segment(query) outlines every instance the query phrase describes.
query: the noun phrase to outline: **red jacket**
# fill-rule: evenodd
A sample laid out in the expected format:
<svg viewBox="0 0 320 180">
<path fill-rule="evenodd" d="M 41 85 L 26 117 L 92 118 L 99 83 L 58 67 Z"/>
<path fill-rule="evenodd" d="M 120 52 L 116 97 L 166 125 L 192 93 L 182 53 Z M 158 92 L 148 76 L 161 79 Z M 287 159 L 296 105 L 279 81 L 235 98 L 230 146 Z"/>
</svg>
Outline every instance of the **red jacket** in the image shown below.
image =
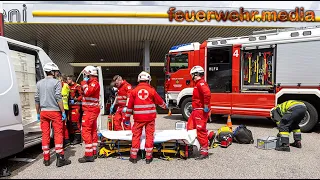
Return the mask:
<svg viewBox="0 0 320 180">
<path fill-rule="evenodd" d="M 202 78 L 197 81 L 196 80 L 195 86 L 193 90 L 192 103 L 192 107 L 193 109 L 200 108 L 198 109 L 204 108 L 204 105 L 208 105 L 209 110 L 210 108 L 210 104 L 211 94 L 210 89 L 208 85 L 205 81 L 204 78 Z"/>
<path fill-rule="evenodd" d="M 70 104 L 71 107 L 78 107 L 80 106 L 83 94 L 83 92 L 80 85 L 76 83 L 74 83 L 68 87 L 70 87 L 70 95 L 69 97 L 70 99 L 75 101 L 75 103 L 74 104 Z"/>
<path fill-rule="evenodd" d="M 123 80 L 123 81 L 119 88 L 118 87 L 117 98 L 117 103 L 119 107 L 122 107 L 127 106 L 127 99 L 128 99 L 132 89 L 132 87 L 127 81 Z"/>
<path fill-rule="evenodd" d="M 99 99 L 100 97 L 100 86 L 97 78 L 95 77 L 90 79 L 89 78 L 88 82 L 84 81 L 81 82 L 81 84 L 83 91 L 82 105 L 83 111 L 87 111 L 99 113 L 100 111 Z"/>
<path fill-rule="evenodd" d="M 159 105 L 161 108 L 166 109 L 166 105 L 162 98 L 160 96 L 156 91 L 150 84 L 142 82 L 143 83 L 139 83 L 137 87 L 131 91 L 131 92 L 126 113 L 126 120 L 130 120 L 130 117 L 133 111 L 133 117 L 135 122 L 145 122 L 154 121 L 156 117 L 156 106 L 155 104 Z"/>
</svg>

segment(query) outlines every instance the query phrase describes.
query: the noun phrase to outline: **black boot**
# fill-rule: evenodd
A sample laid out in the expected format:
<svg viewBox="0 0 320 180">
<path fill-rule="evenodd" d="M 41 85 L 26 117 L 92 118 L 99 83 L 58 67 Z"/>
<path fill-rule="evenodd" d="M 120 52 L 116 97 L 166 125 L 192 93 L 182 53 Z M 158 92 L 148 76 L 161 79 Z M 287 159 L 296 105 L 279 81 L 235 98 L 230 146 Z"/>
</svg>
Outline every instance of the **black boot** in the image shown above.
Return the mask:
<svg viewBox="0 0 320 180">
<path fill-rule="evenodd" d="M 66 148 L 69 146 L 70 146 L 70 140 L 69 139 L 65 139 L 63 143 L 63 147 Z"/>
<path fill-rule="evenodd" d="M 146 164 L 150 164 L 153 160 L 153 158 L 149 159 L 146 159 Z"/>
<path fill-rule="evenodd" d="M 289 145 L 297 148 L 302 148 L 301 141 L 297 140 L 295 140 L 294 143 L 292 143 Z"/>
<path fill-rule="evenodd" d="M 201 160 L 209 158 L 209 156 L 207 155 L 201 155 L 198 157 L 194 159 L 197 160 Z"/>
<path fill-rule="evenodd" d="M 74 137 L 74 139 L 72 143 L 70 144 L 73 145 L 80 144 L 81 142 L 81 134 L 75 134 Z"/>
<path fill-rule="evenodd" d="M 58 154 L 56 154 L 57 158 L 56 166 L 59 167 L 60 167 L 71 164 L 71 161 L 64 158 L 64 155 Z"/>
<path fill-rule="evenodd" d="M 49 166 L 50 164 L 50 160 L 44 160 L 43 163 L 45 166 Z"/>
<path fill-rule="evenodd" d="M 288 144 L 283 144 L 280 146 L 278 146 L 274 149 L 278 151 L 283 151 L 290 152 L 290 148 Z"/>
<path fill-rule="evenodd" d="M 130 157 L 129 160 L 131 162 L 134 164 L 138 163 L 137 162 L 137 159 L 134 159 Z"/>
<path fill-rule="evenodd" d="M 93 162 L 94 162 L 95 158 L 92 156 L 85 156 L 83 157 L 78 159 L 79 163 Z"/>
</svg>

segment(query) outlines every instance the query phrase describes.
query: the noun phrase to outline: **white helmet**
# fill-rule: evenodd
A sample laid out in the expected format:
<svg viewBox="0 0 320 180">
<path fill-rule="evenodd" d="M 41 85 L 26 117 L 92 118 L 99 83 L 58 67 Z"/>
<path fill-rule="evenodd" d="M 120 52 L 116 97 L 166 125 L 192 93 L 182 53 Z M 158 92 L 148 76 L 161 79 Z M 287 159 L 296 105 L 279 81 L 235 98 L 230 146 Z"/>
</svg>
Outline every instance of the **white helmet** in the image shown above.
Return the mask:
<svg viewBox="0 0 320 180">
<path fill-rule="evenodd" d="M 149 81 L 150 83 L 151 79 L 151 78 L 150 74 L 144 71 L 143 71 L 138 75 L 138 79 L 137 82 L 144 81 Z"/>
<path fill-rule="evenodd" d="M 204 69 L 200 66 L 194 66 L 190 71 L 190 75 L 191 75 L 195 73 L 200 73 L 198 74 L 204 73 Z"/>
<path fill-rule="evenodd" d="M 97 68 L 93 66 L 86 66 L 83 71 L 83 72 L 85 75 L 89 75 L 98 76 Z"/>
<path fill-rule="evenodd" d="M 59 70 L 58 66 L 54 63 L 50 62 L 51 63 L 46 63 L 43 67 L 44 71 L 48 72 L 53 71 L 59 71 Z"/>
</svg>

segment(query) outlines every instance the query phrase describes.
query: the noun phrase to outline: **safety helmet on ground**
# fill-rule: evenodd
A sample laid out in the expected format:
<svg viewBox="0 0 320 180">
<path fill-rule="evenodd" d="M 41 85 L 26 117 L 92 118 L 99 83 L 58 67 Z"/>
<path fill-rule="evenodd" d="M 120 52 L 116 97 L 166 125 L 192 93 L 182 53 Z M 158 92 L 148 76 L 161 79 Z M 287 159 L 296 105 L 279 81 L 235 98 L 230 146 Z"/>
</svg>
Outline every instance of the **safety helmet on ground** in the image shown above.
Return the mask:
<svg viewBox="0 0 320 180">
<path fill-rule="evenodd" d="M 86 66 L 83 71 L 83 72 L 85 75 L 89 75 L 98 76 L 97 68 L 93 66 Z"/>
<path fill-rule="evenodd" d="M 190 75 L 197 74 L 195 73 L 202 74 L 204 73 L 204 69 L 200 66 L 194 66 L 190 71 Z"/>
<path fill-rule="evenodd" d="M 143 81 L 149 81 L 150 82 L 151 81 L 151 77 L 150 74 L 144 71 L 142 71 L 138 76 L 138 81 L 137 79 L 138 82 Z"/>
<path fill-rule="evenodd" d="M 59 69 L 57 65 L 55 63 L 51 62 L 50 63 L 46 63 L 43 67 L 44 71 L 48 72 L 53 71 L 59 71 Z"/>
</svg>

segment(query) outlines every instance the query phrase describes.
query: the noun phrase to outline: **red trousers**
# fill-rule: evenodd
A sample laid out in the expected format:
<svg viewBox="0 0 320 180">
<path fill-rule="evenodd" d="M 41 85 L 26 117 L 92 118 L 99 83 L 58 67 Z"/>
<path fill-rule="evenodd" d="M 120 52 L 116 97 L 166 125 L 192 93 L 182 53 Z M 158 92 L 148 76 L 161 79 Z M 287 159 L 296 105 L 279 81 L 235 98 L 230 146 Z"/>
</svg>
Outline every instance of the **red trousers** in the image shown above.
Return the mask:
<svg viewBox="0 0 320 180">
<path fill-rule="evenodd" d="M 92 156 L 96 154 L 98 142 L 97 127 L 97 119 L 99 115 L 99 112 L 95 112 L 85 111 L 83 112 L 82 123 L 82 136 L 85 146 L 85 156 Z"/>
<path fill-rule="evenodd" d="M 132 129 L 132 135 L 133 133 L 132 140 L 132 147 L 130 153 L 130 157 L 134 159 L 138 158 L 137 157 L 137 154 L 139 150 L 140 146 L 140 140 L 142 133 L 143 127 L 145 127 L 146 141 L 145 143 L 146 159 L 151 159 L 152 157 L 153 148 L 154 144 L 154 139 L 155 125 L 155 121 L 151 121 L 149 122 L 134 122 Z"/>
<path fill-rule="evenodd" d="M 80 117 L 80 107 L 71 107 L 71 110 L 69 110 L 69 118 L 70 118 L 69 120 L 71 124 L 70 133 L 73 134 L 81 134 Z"/>
<path fill-rule="evenodd" d="M 131 125 L 129 120 L 128 124 L 125 124 L 124 119 L 125 121 L 125 113 L 122 112 L 123 108 L 124 107 L 118 107 L 114 117 L 114 129 L 115 131 L 119 131 L 124 129 L 125 130 L 131 130 Z M 122 127 L 121 123 L 122 125 L 123 123 L 123 129 Z"/>
<path fill-rule="evenodd" d="M 69 111 L 65 110 L 67 117 L 67 119 L 63 121 L 63 128 L 64 140 L 68 140 L 69 138 L 68 126 L 67 125 L 69 119 L 68 118 L 68 112 Z"/>
<path fill-rule="evenodd" d="M 197 136 L 199 143 L 201 147 L 200 149 L 200 153 L 203 155 L 208 155 L 208 148 L 209 150 L 208 143 L 208 132 L 206 128 L 207 122 L 209 117 L 209 113 L 206 113 L 202 110 L 193 110 L 188 120 L 187 129 L 188 130 L 197 129 Z M 212 136 L 212 132 L 210 135 Z"/>
<path fill-rule="evenodd" d="M 40 116 L 40 124 L 42 132 L 42 147 L 44 160 L 50 160 L 50 123 L 51 121 L 53 128 L 54 132 L 55 152 L 64 155 L 63 144 L 63 124 L 61 112 L 57 111 L 41 111 Z"/>
</svg>

